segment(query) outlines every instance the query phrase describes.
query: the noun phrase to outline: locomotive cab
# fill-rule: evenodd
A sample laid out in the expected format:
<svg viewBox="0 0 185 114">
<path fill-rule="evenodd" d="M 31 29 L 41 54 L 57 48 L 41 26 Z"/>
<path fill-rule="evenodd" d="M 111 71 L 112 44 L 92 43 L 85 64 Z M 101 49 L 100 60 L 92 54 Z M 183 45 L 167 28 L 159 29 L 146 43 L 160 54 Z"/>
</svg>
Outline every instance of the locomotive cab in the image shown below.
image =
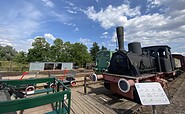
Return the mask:
<svg viewBox="0 0 185 114">
<path fill-rule="evenodd" d="M 166 45 L 162 45 L 160 46 L 154 46 L 144 47 L 143 46 L 142 51 L 148 52 L 150 55 L 151 56 L 155 57 L 155 61 L 157 64 L 157 72 L 169 72 L 173 71 L 175 66 L 173 62 L 172 55 L 170 49 L 172 49 L 168 46 Z"/>
</svg>

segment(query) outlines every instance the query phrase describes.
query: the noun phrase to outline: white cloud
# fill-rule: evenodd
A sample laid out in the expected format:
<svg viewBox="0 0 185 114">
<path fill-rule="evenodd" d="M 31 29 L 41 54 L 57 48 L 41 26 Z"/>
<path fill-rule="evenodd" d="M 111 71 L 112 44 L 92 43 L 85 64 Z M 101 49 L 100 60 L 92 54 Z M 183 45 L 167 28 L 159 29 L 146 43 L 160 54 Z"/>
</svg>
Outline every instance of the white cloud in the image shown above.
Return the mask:
<svg viewBox="0 0 185 114">
<path fill-rule="evenodd" d="M 44 36 L 45 38 L 53 40 L 53 41 L 57 39 L 53 36 L 53 35 L 49 33 L 45 33 Z"/>
<path fill-rule="evenodd" d="M 60 18 L 64 18 L 64 15 L 62 14 L 56 13 L 55 11 L 51 11 L 51 13 L 55 16 Z"/>
<path fill-rule="evenodd" d="M 108 32 L 105 32 L 101 34 L 103 35 L 99 38 L 108 38 L 108 34 L 110 34 Z"/>
<path fill-rule="evenodd" d="M 93 44 L 90 39 L 88 39 L 80 38 L 79 41 L 80 42 L 86 45 L 92 45 Z"/>
<path fill-rule="evenodd" d="M 178 48 L 185 49 L 185 46 L 183 46 L 181 47 Z"/>
<path fill-rule="evenodd" d="M 52 17 L 52 21 L 56 21 L 64 23 L 69 23 L 71 19 L 72 21 L 73 18 L 71 16 L 66 13 L 65 14 L 62 10 L 62 14 L 60 10 L 51 10 L 49 13 L 49 15 L 53 16 Z M 74 12 L 73 11 L 73 13 L 74 13 Z M 46 16 L 47 16 L 47 15 L 46 14 Z"/>
<path fill-rule="evenodd" d="M 126 4 L 130 4 L 130 1 L 128 0 L 124 0 L 125 5 Z"/>
<path fill-rule="evenodd" d="M 108 35 L 110 33 L 107 32 L 105 32 L 101 35 Z"/>
<path fill-rule="evenodd" d="M 70 5 L 70 6 L 74 6 L 74 4 L 70 2 L 66 1 L 64 2 Z"/>
<path fill-rule="evenodd" d="M 150 9 L 157 7 L 159 7 L 161 5 L 161 1 L 159 0 L 147 0 L 148 5 L 145 7 L 149 8 L 147 9 L 147 13 Z"/>
<path fill-rule="evenodd" d="M 64 23 L 64 25 L 73 26 L 75 27 L 77 25 L 73 23 Z"/>
<path fill-rule="evenodd" d="M 68 10 L 69 13 L 76 14 L 77 12 L 70 10 Z"/>
<path fill-rule="evenodd" d="M 10 45 L 8 46 L 13 46 L 12 42 L 6 39 L 2 39 L 1 37 L 1 40 L 0 45 L 3 46 Z"/>
<path fill-rule="evenodd" d="M 116 32 L 114 32 L 111 39 L 112 42 L 117 42 L 117 37 Z"/>
<path fill-rule="evenodd" d="M 160 6 L 164 6 L 166 8 L 164 13 L 163 14 L 157 13 L 153 13 L 146 15 L 141 15 L 140 11 L 140 7 L 130 8 L 130 6 L 124 4 L 120 6 L 114 7 L 110 5 L 104 10 L 100 10 L 99 12 L 95 11 L 94 7 L 93 6 L 89 7 L 86 11 L 84 11 L 88 18 L 96 22 L 99 22 L 101 26 L 105 29 L 108 29 L 114 27 L 120 26 L 124 26 L 125 28 L 125 41 L 130 42 L 136 41 L 140 41 L 142 44 L 142 46 L 156 45 L 160 45 L 166 44 L 164 45 L 169 45 L 175 42 L 177 42 L 179 46 L 183 46 L 185 43 L 185 11 L 185 1 L 183 0 L 178 0 L 175 2 L 172 0 L 166 0 L 162 1 L 156 0 L 149 0 L 150 4 L 156 5 L 156 7 Z M 116 33 L 114 32 L 111 40 L 112 42 L 116 42 Z"/>
<path fill-rule="evenodd" d="M 180 54 L 184 56 L 185 56 L 185 52 L 180 52 L 182 53 L 178 52 L 173 52 L 173 54 Z"/>
<path fill-rule="evenodd" d="M 75 28 L 74 32 L 75 31 L 79 31 L 79 28 Z"/>
<path fill-rule="evenodd" d="M 15 43 L 14 45 L 16 48 L 17 49 L 19 50 L 17 51 L 22 51 L 27 52 L 29 51 L 27 50 L 32 48 L 32 44 L 34 41 L 34 39 L 27 39 L 25 40 L 19 40 L 19 43 Z"/>
<path fill-rule="evenodd" d="M 10 8 L 5 12 L 1 11 L 0 14 L 4 16 L 1 16 L 0 19 L 0 32 L 1 44 L 13 46 L 16 50 L 22 50 L 27 51 L 27 50 L 30 45 L 26 45 L 21 41 L 25 41 L 25 39 L 30 37 L 34 32 L 39 31 L 40 27 L 40 21 L 42 18 L 43 14 L 32 5 L 28 3 L 24 2 L 21 7 L 18 6 Z M 22 44 L 22 48 L 21 46 Z"/>
<path fill-rule="evenodd" d="M 54 7 L 54 3 L 49 0 L 41 0 L 43 1 L 45 6 L 53 8 Z"/>
<path fill-rule="evenodd" d="M 102 27 L 106 29 L 108 29 L 114 26 L 121 25 L 125 25 L 123 24 L 127 21 L 127 17 L 132 17 L 132 18 L 136 16 L 138 16 L 142 13 L 138 10 L 140 10 L 140 7 L 138 6 L 132 9 L 129 5 L 121 4 L 123 5 L 116 7 L 112 7 L 114 6 L 110 5 L 104 10 L 102 10 L 98 12 L 95 11 L 94 6 L 89 7 L 86 11 L 83 12 L 89 17 L 87 18 L 94 20 L 92 21 L 96 21 L 100 22 Z"/>
</svg>

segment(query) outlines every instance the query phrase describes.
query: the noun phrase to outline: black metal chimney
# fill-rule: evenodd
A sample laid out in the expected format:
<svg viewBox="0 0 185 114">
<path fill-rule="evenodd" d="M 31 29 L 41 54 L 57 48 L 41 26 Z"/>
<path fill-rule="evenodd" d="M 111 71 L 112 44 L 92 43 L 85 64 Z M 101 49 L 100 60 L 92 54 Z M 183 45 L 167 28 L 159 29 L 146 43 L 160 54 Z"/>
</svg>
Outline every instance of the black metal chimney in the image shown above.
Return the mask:
<svg viewBox="0 0 185 114">
<path fill-rule="evenodd" d="M 116 29 L 118 41 L 119 50 L 122 50 L 123 52 L 124 48 L 124 29 L 121 25 L 120 27 L 117 27 Z"/>
</svg>

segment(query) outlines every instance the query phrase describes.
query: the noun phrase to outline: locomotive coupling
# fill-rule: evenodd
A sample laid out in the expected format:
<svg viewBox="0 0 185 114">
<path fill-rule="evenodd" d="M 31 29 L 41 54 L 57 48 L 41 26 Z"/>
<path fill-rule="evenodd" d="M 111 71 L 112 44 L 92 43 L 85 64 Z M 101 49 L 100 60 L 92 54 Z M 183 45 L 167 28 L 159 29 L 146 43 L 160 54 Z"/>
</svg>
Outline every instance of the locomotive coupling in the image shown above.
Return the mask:
<svg viewBox="0 0 185 114">
<path fill-rule="evenodd" d="M 89 77 L 91 81 L 96 82 L 98 79 L 102 79 L 103 77 L 103 75 L 97 75 L 94 73 L 89 76 Z"/>
<path fill-rule="evenodd" d="M 125 93 L 129 92 L 130 88 L 130 87 L 135 85 L 135 82 L 132 80 L 127 80 L 123 78 L 120 78 L 118 82 L 118 87 L 121 92 Z"/>
</svg>

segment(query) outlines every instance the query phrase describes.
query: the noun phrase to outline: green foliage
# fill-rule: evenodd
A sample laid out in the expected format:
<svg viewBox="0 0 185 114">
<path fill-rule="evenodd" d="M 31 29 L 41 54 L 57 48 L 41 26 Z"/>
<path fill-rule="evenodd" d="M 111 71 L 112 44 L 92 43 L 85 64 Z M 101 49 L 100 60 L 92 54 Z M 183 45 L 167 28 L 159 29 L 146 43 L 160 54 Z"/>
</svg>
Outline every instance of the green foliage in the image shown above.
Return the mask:
<svg viewBox="0 0 185 114">
<path fill-rule="evenodd" d="M 92 59 L 95 63 L 96 55 L 96 54 L 99 50 L 100 52 L 100 46 L 99 48 L 98 43 L 94 42 L 92 47 L 90 49 L 90 53 L 92 57 Z"/>
<path fill-rule="evenodd" d="M 11 68 L 15 67 L 15 69 L 20 69 L 18 66 L 24 65 L 22 66 L 21 69 L 29 65 L 28 64 L 30 62 L 37 62 L 35 61 L 42 62 L 72 62 L 76 65 L 80 66 L 81 68 L 85 64 L 93 61 L 89 53 L 88 52 L 87 47 L 81 43 L 76 43 L 72 44 L 69 42 L 63 42 L 62 39 L 58 38 L 55 40 L 54 41 L 52 45 L 51 45 L 42 37 L 37 37 L 32 44 L 32 49 L 31 47 L 28 51 L 28 53 L 22 52 L 24 51 L 17 52 L 10 46 L 6 46 L 4 47 L 0 46 L 0 60 L 7 61 L 13 61 L 19 64 L 16 65 L 14 66 L 9 65 L 5 65 L 6 69 L 11 66 Z M 97 46 L 99 51 L 99 47 L 96 42 L 94 45 L 95 48 L 92 49 L 92 52 L 97 52 L 96 50 Z M 0 65 L 1 66 L 2 66 L 1 62 Z M 25 66 L 26 63 L 27 65 Z"/>
<path fill-rule="evenodd" d="M 23 64 L 18 62 L 8 61 L 0 61 L 0 71 L 28 71 L 28 64 Z"/>
<path fill-rule="evenodd" d="M 81 67 L 85 64 L 89 62 L 91 62 L 91 58 L 89 52 L 88 54 L 87 47 L 86 46 L 80 43 L 77 43 L 73 44 L 70 53 L 71 51 L 70 55 L 73 57 L 71 57 L 71 61 L 72 61 L 77 65 Z"/>
<path fill-rule="evenodd" d="M 26 64 L 27 62 L 27 56 L 25 52 L 21 51 L 19 52 L 15 55 L 15 56 L 13 60 L 18 63 L 21 63 Z"/>
<path fill-rule="evenodd" d="M 102 45 L 101 50 L 107 50 L 107 49 L 104 45 L 103 47 Z"/>
<path fill-rule="evenodd" d="M 91 57 L 87 50 L 87 47 L 84 45 L 80 43 L 71 44 L 70 42 L 64 42 L 59 38 L 58 37 L 55 41 L 54 39 L 53 45 L 50 46 L 49 43 L 46 42 L 44 38 L 36 38 L 32 45 L 34 47 L 31 49 L 29 49 L 28 56 L 28 61 L 31 62 L 39 61 L 39 62 L 43 61 L 58 62 L 72 62 L 77 65 L 82 66 L 87 62 L 89 62 L 91 61 Z"/>
<path fill-rule="evenodd" d="M 75 61 L 72 61 L 73 59 L 72 60 L 73 56 L 71 54 L 72 48 L 72 44 L 69 43 L 71 42 L 66 42 L 65 41 L 64 46 L 62 50 L 62 54 L 61 57 L 62 55 L 62 60 L 65 62 L 71 62 L 69 61 L 73 62 Z"/>
<path fill-rule="evenodd" d="M 54 41 L 54 43 L 52 46 L 51 44 L 49 58 L 50 60 L 49 61 L 57 62 L 58 61 L 62 61 L 62 54 L 64 45 L 62 40 L 58 38 Z"/>
<path fill-rule="evenodd" d="M 0 70 L 3 71 L 19 71 L 28 70 L 28 66 L 27 61 L 26 53 L 22 51 L 21 52 L 17 52 L 14 48 L 13 50 L 13 47 L 6 45 L 8 46 L 2 47 L 4 46 L 0 46 Z"/>
<path fill-rule="evenodd" d="M 11 61 L 12 61 L 15 56 L 17 52 L 14 50 L 16 49 L 14 49 L 10 46 L 6 45 L 8 46 L 2 47 L 4 46 L 0 46 L 0 60 Z"/>
<path fill-rule="evenodd" d="M 45 62 L 49 61 L 49 57 L 50 53 L 49 55 L 50 48 L 50 44 L 47 42 L 46 42 L 45 38 L 41 37 L 37 37 L 39 38 L 36 38 L 32 44 L 33 48 L 29 49 L 28 55 L 27 58 L 28 56 L 28 61 L 31 62 L 39 61 L 40 62 Z"/>
</svg>

